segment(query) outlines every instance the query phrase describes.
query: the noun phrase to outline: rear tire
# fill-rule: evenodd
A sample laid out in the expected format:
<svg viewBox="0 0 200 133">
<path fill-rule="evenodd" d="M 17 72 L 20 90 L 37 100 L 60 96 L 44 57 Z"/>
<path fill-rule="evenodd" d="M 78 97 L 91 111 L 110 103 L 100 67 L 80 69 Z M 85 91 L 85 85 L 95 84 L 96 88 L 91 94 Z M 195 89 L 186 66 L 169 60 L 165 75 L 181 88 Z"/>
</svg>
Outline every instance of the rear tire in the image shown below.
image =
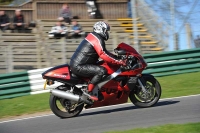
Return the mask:
<svg viewBox="0 0 200 133">
<path fill-rule="evenodd" d="M 149 99 L 146 101 L 145 102 L 143 98 L 142 101 L 139 97 L 138 99 L 140 92 L 141 94 L 141 88 L 137 86 L 136 85 L 137 88 L 130 92 L 129 97 L 131 101 L 135 106 L 144 108 L 153 106 L 157 103 L 160 98 L 161 94 L 161 87 L 159 83 L 152 75 L 151 75 L 146 74 L 142 75 L 142 77 L 145 81 L 147 84 L 148 88 L 146 88 L 148 92 L 149 87 L 152 90 L 150 91 L 155 91 L 150 93 L 154 93 L 154 94 L 151 99 Z"/>
<path fill-rule="evenodd" d="M 84 104 L 82 104 L 78 106 L 72 111 L 68 112 L 70 111 L 66 110 L 64 111 L 59 108 L 57 104 L 57 101 L 63 100 L 67 100 L 66 99 L 62 99 L 55 96 L 51 94 L 50 96 L 50 100 L 49 101 L 50 107 L 53 113 L 57 116 L 61 118 L 68 118 L 78 116 L 81 112 L 83 110 Z M 63 105 L 62 103 L 61 105 Z"/>
</svg>

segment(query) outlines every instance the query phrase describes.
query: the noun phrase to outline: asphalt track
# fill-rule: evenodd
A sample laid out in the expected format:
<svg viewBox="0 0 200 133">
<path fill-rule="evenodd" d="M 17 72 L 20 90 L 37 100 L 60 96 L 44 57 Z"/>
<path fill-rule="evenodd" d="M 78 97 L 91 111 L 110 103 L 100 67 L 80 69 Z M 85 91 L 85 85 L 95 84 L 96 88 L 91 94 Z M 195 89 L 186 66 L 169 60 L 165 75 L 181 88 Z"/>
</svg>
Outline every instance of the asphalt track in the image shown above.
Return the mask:
<svg viewBox="0 0 200 133">
<path fill-rule="evenodd" d="M 137 108 L 131 104 L 124 104 L 115 106 L 105 107 L 98 108 L 89 110 L 84 110 L 79 116 L 75 118 L 65 119 L 61 119 L 53 115 L 41 116 L 33 118 L 30 118 L 15 120 L 0 122 L 0 133 L 99 133 L 107 131 L 129 129 L 139 127 L 147 127 L 157 125 L 161 125 L 171 123 L 181 123 L 196 122 L 200 122 L 200 95 L 195 95 L 197 96 L 182 97 L 170 99 L 164 99 L 159 101 L 156 106 L 149 108 Z"/>
</svg>

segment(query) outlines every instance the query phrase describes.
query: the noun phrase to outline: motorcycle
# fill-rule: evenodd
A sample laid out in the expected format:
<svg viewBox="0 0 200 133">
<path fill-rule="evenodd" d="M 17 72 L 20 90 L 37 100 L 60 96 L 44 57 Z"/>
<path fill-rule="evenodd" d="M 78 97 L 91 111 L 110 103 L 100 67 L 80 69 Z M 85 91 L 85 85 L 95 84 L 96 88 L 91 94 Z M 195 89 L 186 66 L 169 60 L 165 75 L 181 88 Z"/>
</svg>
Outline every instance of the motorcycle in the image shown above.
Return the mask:
<svg viewBox="0 0 200 133">
<path fill-rule="evenodd" d="M 70 66 L 66 64 L 58 66 L 51 68 L 43 73 L 42 74 L 43 79 L 46 79 L 45 85 L 51 85 L 55 83 L 55 81 L 62 83 L 63 84 L 50 91 L 51 93 L 49 102 L 52 112 L 56 115 L 61 118 L 66 118 L 78 116 L 84 108 L 86 109 L 104 106 L 126 103 L 129 99 L 135 106 L 144 108 L 146 107 L 150 107 L 156 104 L 160 98 L 161 94 L 161 87 L 158 81 L 152 75 L 148 74 L 142 74 L 142 71 L 148 66 L 144 59 L 134 48 L 127 44 L 121 42 L 114 51 L 117 55 L 120 60 L 126 60 L 126 66 L 119 66 L 102 61 L 97 62 L 97 64 L 106 68 L 108 73 L 105 75 L 100 83 L 96 85 L 92 93 L 99 99 L 96 101 L 92 100 L 90 95 L 87 94 L 87 85 L 91 78 L 86 78 L 73 74 L 70 70 Z"/>
</svg>

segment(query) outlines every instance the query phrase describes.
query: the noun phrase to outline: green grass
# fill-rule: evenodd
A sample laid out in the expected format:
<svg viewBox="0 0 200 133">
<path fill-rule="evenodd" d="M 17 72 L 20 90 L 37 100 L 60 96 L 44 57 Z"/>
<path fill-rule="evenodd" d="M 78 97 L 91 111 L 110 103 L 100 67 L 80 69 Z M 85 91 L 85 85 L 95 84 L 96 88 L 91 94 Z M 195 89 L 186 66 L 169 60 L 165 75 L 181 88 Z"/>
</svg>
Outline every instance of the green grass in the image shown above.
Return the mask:
<svg viewBox="0 0 200 133">
<path fill-rule="evenodd" d="M 19 116 L 23 114 L 28 114 L 50 110 L 49 105 L 49 93 L 43 93 L 45 94 L 32 95 L 26 96 L 10 99 L 0 100 L 0 118 L 2 118 L 10 116 Z"/>
<path fill-rule="evenodd" d="M 49 93 L 45 93 L 47 94 L 42 94 L 26 96 L 10 99 L 0 100 L 0 118 L 2 118 L 10 116 L 18 116 L 24 114 L 28 114 L 50 110 L 49 105 Z M 193 73 L 183 74 L 171 76 L 161 77 L 157 78 L 161 85 L 162 89 L 162 96 L 161 98 L 173 97 L 189 95 L 196 94 L 200 94 L 200 72 L 196 72 L 198 73 Z"/>
<path fill-rule="evenodd" d="M 200 123 L 189 123 L 187 124 L 170 124 L 161 126 L 157 126 L 146 128 L 138 128 L 130 130 L 122 131 L 117 131 L 105 132 L 108 133 L 200 133 Z"/>
<path fill-rule="evenodd" d="M 161 98 L 175 97 L 179 96 L 183 96 L 196 94 L 200 94 L 200 72 L 197 72 L 195 73 L 181 74 L 172 76 L 160 77 L 156 78 L 159 82 L 162 88 L 162 94 Z"/>
</svg>

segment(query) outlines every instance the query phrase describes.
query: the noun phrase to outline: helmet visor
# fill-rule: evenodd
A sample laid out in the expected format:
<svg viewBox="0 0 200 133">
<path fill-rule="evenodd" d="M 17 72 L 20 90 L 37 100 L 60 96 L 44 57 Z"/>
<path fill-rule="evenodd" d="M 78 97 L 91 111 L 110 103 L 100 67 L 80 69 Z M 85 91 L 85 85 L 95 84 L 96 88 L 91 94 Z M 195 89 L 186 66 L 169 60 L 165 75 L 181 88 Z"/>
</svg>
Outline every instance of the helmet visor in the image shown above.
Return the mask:
<svg viewBox="0 0 200 133">
<path fill-rule="evenodd" d="M 107 29 L 107 31 L 110 31 L 110 26 L 108 24 Z"/>
</svg>

